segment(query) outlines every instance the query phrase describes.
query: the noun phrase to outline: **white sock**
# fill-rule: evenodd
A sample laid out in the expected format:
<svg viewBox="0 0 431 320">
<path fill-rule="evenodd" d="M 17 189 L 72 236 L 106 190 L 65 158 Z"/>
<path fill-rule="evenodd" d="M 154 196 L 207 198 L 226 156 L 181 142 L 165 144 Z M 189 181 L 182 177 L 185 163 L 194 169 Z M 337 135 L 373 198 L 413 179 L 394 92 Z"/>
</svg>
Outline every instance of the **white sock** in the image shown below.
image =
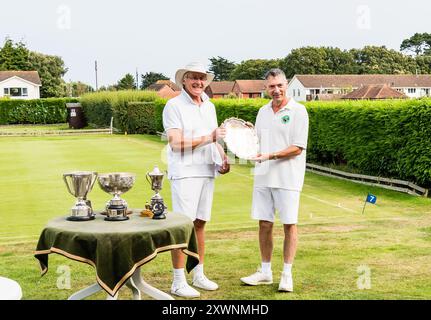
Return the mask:
<svg viewBox="0 0 431 320">
<path fill-rule="evenodd" d="M 193 274 L 194 278 L 199 277 L 204 275 L 203 266 L 203 264 L 198 264 L 193 270 Z"/>
<path fill-rule="evenodd" d="M 284 263 L 283 272 L 289 274 L 291 274 L 292 266 L 292 264 L 290 264 Z"/>
<path fill-rule="evenodd" d="M 180 282 L 185 282 L 186 280 L 184 269 L 185 268 L 181 268 L 177 269 L 173 269 L 173 273 L 174 279 L 173 277 L 173 282 L 177 283 Z"/>
<path fill-rule="evenodd" d="M 268 274 L 272 273 L 271 266 L 271 262 L 261 262 L 261 270 L 263 273 Z"/>
</svg>

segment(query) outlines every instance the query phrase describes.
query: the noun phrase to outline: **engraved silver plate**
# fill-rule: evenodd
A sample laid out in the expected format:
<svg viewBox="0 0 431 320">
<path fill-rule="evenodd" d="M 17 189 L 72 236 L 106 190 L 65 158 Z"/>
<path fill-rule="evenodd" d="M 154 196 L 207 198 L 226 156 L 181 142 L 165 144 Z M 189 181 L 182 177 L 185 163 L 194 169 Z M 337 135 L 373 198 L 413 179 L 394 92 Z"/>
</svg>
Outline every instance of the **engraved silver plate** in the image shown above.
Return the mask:
<svg viewBox="0 0 431 320">
<path fill-rule="evenodd" d="M 256 157 L 259 152 L 259 141 L 254 127 L 252 123 L 236 118 L 227 118 L 223 123 L 223 125 L 226 129 L 226 136 L 224 139 L 228 149 L 233 153 L 239 158 L 248 160 Z"/>
</svg>

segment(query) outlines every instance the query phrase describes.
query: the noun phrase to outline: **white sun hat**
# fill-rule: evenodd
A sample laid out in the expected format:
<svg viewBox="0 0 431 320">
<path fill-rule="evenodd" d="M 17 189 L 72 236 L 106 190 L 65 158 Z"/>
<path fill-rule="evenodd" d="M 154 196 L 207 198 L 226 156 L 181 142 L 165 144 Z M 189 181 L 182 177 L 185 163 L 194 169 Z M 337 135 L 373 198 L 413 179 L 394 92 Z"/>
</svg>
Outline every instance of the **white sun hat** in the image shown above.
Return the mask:
<svg viewBox="0 0 431 320">
<path fill-rule="evenodd" d="M 205 74 L 207 75 L 207 79 L 205 83 L 205 87 L 209 85 L 214 78 L 214 74 L 207 72 L 205 67 L 202 63 L 198 62 L 191 62 L 183 68 L 176 71 L 175 77 L 175 81 L 177 85 L 181 88 L 183 87 L 183 81 L 184 75 L 188 72 L 195 72 Z"/>
</svg>

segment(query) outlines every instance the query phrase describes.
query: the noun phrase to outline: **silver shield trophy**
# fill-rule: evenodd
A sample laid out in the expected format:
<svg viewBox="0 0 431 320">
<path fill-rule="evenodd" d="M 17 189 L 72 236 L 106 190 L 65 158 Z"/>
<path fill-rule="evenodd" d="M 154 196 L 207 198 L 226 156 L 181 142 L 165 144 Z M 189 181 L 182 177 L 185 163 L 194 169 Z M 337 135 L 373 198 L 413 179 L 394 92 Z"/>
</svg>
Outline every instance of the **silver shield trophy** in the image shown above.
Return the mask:
<svg viewBox="0 0 431 320">
<path fill-rule="evenodd" d="M 128 206 L 126 201 L 121 198 L 120 195 L 130 190 L 134 184 L 136 178 L 135 174 L 131 173 L 121 172 L 111 173 L 99 174 L 98 179 L 98 183 L 102 190 L 114 196 L 106 205 L 106 215 L 105 220 L 110 221 L 119 221 L 128 220 L 127 211 Z"/>
<path fill-rule="evenodd" d="M 65 183 L 70 194 L 76 198 L 77 198 L 77 202 L 75 204 L 71 209 L 71 216 L 68 217 L 67 220 L 74 221 L 85 221 L 94 219 L 94 215 L 93 210 L 91 206 L 91 201 L 87 199 L 87 195 L 92 189 L 94 184 L 97 177 L 97 172 L 83 171 L 75 171 L 63 174 L 63 179 Z"/>
<path fill-rule="evenodd" d="M 166 219 L 167 208 L 164 203 L 163 199 L 159 193 L 162 188 L 162 184 L 164 175 L 156 165 L 152 172 L 148 172 L 146 175 L 146 180 L 150 183 L 152 191 L 155 191 L 155 195 L 152 196 L 151 201 L 149 208 L 152 212 L 154 214 L 153 219 Z"/>
</svg>

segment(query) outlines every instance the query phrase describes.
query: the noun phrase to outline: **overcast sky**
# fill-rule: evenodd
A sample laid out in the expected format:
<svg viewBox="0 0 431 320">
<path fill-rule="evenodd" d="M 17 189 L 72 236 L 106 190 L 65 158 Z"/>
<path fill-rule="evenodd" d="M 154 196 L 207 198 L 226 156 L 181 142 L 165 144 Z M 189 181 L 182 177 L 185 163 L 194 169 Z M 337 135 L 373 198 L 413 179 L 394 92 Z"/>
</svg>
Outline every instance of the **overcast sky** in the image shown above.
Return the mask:
<svg viewBox="0 0 431 320">
<path fill-rule="evenodd" d="M 46 0 L 40 1 L 26 0 L 3 1 L 0 7 L 0 44 L 7 35 L 15 41 L 23 40 L 30 50 L 61 56 L 69 70 L 63 79 L 67 81 L 83 81 L 95 87 L 94 60 L 98 62 L 98 86 L 116 83 L 126 73 L 161 72 L 172 78 L 176 70 L 191 61 L 201 61 L 208 65 L 210 57 L 221 56 L 238 63 L 247 59 L 264 58 L 284 58 L 292 49 L 304 46 L 335 46 L 343 49 L 360 48 L 366 45 L 382 45 L 398 50 L 403 39 L 408 38 L 416 32 L 431 32 L 431 2 L 427 0 L 411 0 L 407 1 L 393 0 L 304 0 L 297 1 L 281 0 L 164 0 L 158 1 L 126 0 L 118 1 L 84 0 Z"/>
</svg>

